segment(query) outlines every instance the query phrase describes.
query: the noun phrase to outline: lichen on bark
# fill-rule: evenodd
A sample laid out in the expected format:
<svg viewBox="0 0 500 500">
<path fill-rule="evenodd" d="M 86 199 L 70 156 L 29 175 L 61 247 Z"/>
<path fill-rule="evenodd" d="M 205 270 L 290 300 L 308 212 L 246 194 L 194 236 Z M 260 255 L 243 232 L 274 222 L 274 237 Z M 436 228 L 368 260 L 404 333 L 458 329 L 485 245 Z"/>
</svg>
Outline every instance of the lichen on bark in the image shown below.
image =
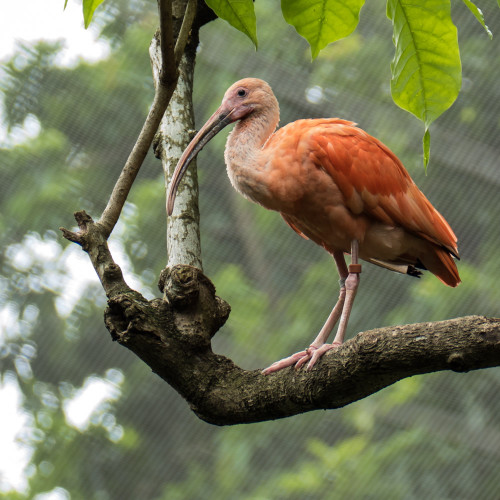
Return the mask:
<svg viewBox="0 0 500 500">
<path fill-rule="evenodd" d="M 161 159 L 165 177 L 165 190 L 167 190 L 169 182 L 180 156 L 191 140 L 194 127 L 194 116 L 192 100 L 195 51 L 198 37 L 192 37 L 180 62 L 178 84 L 160 126 L 155 142 L 155 154 Z M 199 222 L 198 189 L 196 163 L 194 160 L 185 175 L 179 187 L 173 214 L 167 218 L 167 267 L 182 264 L 202 268 Z M 160 49 L 157 37 L 155 37 L 151 45 L 152 59 L 154 69 L 153 73 L 157 84 L 158 74 L 158 53 Z"/>
</svg>

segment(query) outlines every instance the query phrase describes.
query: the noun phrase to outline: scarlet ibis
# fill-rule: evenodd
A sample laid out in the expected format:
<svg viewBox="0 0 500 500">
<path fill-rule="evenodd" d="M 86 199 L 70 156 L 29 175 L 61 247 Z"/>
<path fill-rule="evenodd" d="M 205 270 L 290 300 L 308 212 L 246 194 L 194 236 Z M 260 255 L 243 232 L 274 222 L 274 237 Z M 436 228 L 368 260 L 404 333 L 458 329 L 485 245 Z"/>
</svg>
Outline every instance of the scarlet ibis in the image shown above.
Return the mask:
<svg viewBox="0 0 500 500">
<path fill-rule="evenodd" d="M 455 234 L 444 218 L 432 205 L 416 185 L 401 162 L 388 147 L 349 121 L 334 118 L 297 120 L 275 131 L 279 121 L 279 104 L 269 85 L 260 79 L 246 78 L 235 83 L 227 90 L 220 106 L 196 135 L 182 155 L 172 177 L 168 195 L 167 212 L 172 214 L 177 187 L 190 162 L 215 135 L 230 123 L 238 122 L 228 137 L 225 154 L 228 175 L 234 188 L 245 197 L 271 210 L 278 211 L 294 231 L 321 246 L 334 257 L 340 277 L 340 292 L 338 300 L 317 337 L 308 348 L 276 362 L 262 372 L 268 374 L 292 365 L 298 368 L 308 362 L 307 369 L 311 369 L 323 354 L 343 342 L 350 313 L 359 283 L 360 259 L 390 270 L 413 276 L 421 275 L 419 269 L 428 270 L 446 285 L 454 287 L 461 282 L 453 257 L 459 258 Z M 339 327 L 332 343 L 327 343 L 328 337 L 340 317 Z M 347 266 L 344 256 L 351 253 L 351 266 Z"/>
</svg>

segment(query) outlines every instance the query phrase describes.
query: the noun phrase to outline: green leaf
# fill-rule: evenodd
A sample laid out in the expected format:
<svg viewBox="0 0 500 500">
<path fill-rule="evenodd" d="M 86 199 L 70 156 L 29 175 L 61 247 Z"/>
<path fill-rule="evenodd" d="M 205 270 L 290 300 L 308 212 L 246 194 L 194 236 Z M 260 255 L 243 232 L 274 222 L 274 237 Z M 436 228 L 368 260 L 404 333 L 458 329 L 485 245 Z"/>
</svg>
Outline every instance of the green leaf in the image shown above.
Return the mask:
<svg viewBox="0 0 500 500">
<path fill-rule="evenodd" d="M 85 29 L 87 29 L 93 17 L 94 12 L 96 9 L 104 0 L 83 0 L 83 12 Z"/>
<path fill-rule="evenodd" d="M 430 135 L 428 130 L 431 123 L 453 104 L 459 93 L 461 85 L 461 65 L 456 28 L 451 19 L 449 0 L 426 0 L 418 3 L 413 0 L 387 0 L 387 15 L 393 22 L 393 39 L 395 47 L 395 55 L 391 65 L 392 74 L 391 85 L 391 93 L 396 104 L 411 113 L 424 122 L 425 127 L 424 144 L 424 164 L 429 158 Z"/>
<path fill-rule="evenodd" d="M 394 58 L 391 65 L 392 72 L 391 89 L 393 98 L 398 105 L 421 119 L 427 127 L 455 101 L 461 86 L 461 66 L 456 28 L 451 20 L 449 0 L 426 0 L 422 2 L 415 2 L 411 0 L 387 0 L 387 15 L 392 20 L 394 29 L 393 40 L 396 48 Z"/>
<path fill-rule="evenodd" d="M 481 10 L 470 0 L 462 0 L 483 27 L 490 38 L 491 39 L 493 38 L 493 34 L 485 23 L 483 14 Z M 500 4 L 500 0 L 498 0 L 499 2 L 499 6 Z"/>
<path fill-rule="evenodd" d="M 67 6 L 68 0 L 65 0 L 65 1 L 64 5 L 63 10 L 65 10 Z"/>
<path fill-rule="evenodd" d="M 315 59 L 321 50 L 329 44 L 347 36 L 354 31 L 359 21 L 359 13 L 366 0 L 281 0 L 282 13 L 287 23 L 291 24 L 301 36 L 307 40 L 311 47 L 312 58 Z"/>
<path fill-rule="evenodd" d="M 257 48 L 258 44 L 256 32 L 256 19 L 253 2 L 252 0 L 206 0 L 206 4 L 213 10 L 218 17 L 225 20 L 235 28 L 248 36 Z"/>
</svg>

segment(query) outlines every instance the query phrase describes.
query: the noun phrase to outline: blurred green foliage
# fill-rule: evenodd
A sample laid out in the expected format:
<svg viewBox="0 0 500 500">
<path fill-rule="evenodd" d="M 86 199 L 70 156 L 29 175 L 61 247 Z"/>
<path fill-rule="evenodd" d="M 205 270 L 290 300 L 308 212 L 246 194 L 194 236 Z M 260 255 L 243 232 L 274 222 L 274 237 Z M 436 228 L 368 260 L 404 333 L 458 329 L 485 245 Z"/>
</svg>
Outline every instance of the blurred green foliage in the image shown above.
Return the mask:
<svg viewBox="0 0 500 500">
<path fill-rule="evenodd" d="M 24 471 L 26 486 L 22 492 L 5 492 L 5 498 L 35 498 L 38 493 L 54 491 L 73 499 L 286 499 L 359 498 L 365 499 L 496 498 L 500 473 L 499 372 L 495 369 L 464 375 L 444 373 L 408 379 L 341 410 L 300 415 L 287 420 L 218 429 L 196 419 L 182 399 L 129 352 L 111 343 L 101 317 L 106 298 L 85 255 L 77 246 L 63 241 L 56 228 L 73 224 L 71 213 L 81 208 L 98 217 L 138 132 L 153 94 L 147 50 L 156 22 L 154 4 L 107 0 L 103 14 L 95 20 L 112 48 L 108 59 L 92 64 L 82 61 L 69 68 L 56 65 L 61 44 L 22 45 L 3 67 L 0 83 L 3 94 L 4 124 L 12 138 L 0 150 L 0 236 L 2 252 L 0 280 L 0 366 L 3 384 L 17 384 L 23 396 L 22 406 L 27 422 L 19 441 L 32 455 Z M 391 29 L 381 2 L 365 4 L 359 31 L 325 51 L 311 64 L 307 45 L 288 25 L 276 26 L 277 6 L 270 2 L 257 2 L 261 50 L 256 53 L 244 36 L 218 20 L 202 29 L 195 81 L 195 107 L 199 124 L 215 110 L 227 86 L 241 77 L 254 76 L 269 80 L 280 102 L 282 123 L 302 117 L 336 116 L 351 119 L 389 145 L 400 156 L 421 188 L 449 221 L 460 239 L 462 285 L 452 291 L 429 275 L 417 281 L 366 265 L 348 334 L 384 325 L 443 319 L 468 314 L 498 315 L 500 266 L 498 145 L 500 106 L 498 43 L 490 40 L 462 3 L 453 6 L 452 13 L 464 26 L 461 36 L 464 89 L 456 104 L 437 123 L 433 135 L 433 160 L 426 176 L 421 168 L 419 128 L 410 116 L 391 103 L 387 59 L 392 52 Z M 259 368 L 306 345 L 321 326 L 338 293 L 336 267 L 325 252 L 294 234 L 278 216 L 242 200 L 232 189 L 224 171 L 222 136 L 199 155 L 204 269 L 233 310 L 226 326 L 214 338 L 214 348 L 247 369 Z M 157 296 L 156 279 L 166 260 L 163 174 L 159 162 L 149 154 L 111 240 L 111 248 L 129 283 L 149 297 Z M 92 380 L 105 382 L 115 396 L 98 404 L 86 425 L 78 427 L 69 418 L 68 405 Z M 485 6 L 484 13 L 492 32 L 500 33 L 499 9 Z"/>
</svg>

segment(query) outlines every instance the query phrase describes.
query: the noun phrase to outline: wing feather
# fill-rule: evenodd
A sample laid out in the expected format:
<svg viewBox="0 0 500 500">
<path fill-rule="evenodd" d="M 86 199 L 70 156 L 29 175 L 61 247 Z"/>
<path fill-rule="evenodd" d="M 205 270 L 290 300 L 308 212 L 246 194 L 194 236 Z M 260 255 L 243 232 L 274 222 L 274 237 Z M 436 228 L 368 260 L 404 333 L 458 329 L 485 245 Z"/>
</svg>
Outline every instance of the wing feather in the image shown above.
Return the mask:
<svg viewBox="0 0 500 500">
<path fill-rule="evenodd" d="M 290 217 L 285 214 L 281 213 L 282 216 L 285 222 L 298 234 L 303 238 L 307 240 L 309 240 L 309 238 L 299 229 L 297 227 L 290 218 Z"/>
<path fill-rule="evenodd" d="M 354 123 L 341 120 L 331 119 L 310 121 L 317 122 L 309 136 L 310 147 L 315 156 L 315 162 L 319 168 L 323 168 L 332 178 L 342 193 L 347 207 L 355 214 L 363 213 L 378 220 L 382 223 L 401 227 L 448 250 L 458 258 L 457 239 L 452 229 L 443 217 L 432 205 L 415 184 L 401 162 L 391 150 L 378 140 L 357 127 Z"/>
</svg>

